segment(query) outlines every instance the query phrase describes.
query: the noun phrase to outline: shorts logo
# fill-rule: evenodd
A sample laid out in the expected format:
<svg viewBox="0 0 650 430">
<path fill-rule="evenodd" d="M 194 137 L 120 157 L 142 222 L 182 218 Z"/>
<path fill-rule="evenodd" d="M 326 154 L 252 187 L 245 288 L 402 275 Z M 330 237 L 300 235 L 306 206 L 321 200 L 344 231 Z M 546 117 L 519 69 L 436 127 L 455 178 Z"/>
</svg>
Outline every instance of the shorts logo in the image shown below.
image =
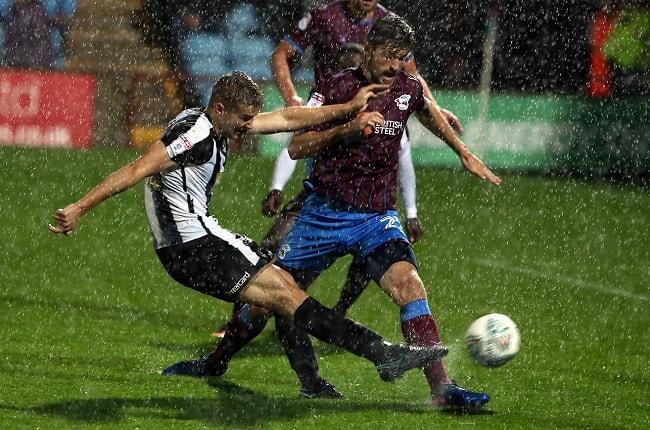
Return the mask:
<svg viewBox="0 0 650 430">
<path fill-rule="evenodd" d="M 286 253 L 288 253 L 291 249 L 289 245 L 284 243 L 278 251 L 278 256 L 280 259 L 284 259 L 286 257 Z"/>
<path fill-rule="evenodd" d="M 403 94 L 394 100 L 395 101 L 397 106 L 400 111 L 405 111 L 408 109 L 411 96 L 407 94 Z"/>
<path fill-rule="evenodd" d="M 400 229 L 400 227 L 399 218 L 396 216 L 388 215 L 381 218 L 380 217 L 380 221 L 386 223 L 385 227 L 383 228 L 386 230 L 393 228 Z"/>
<path fill-rule="evenodd" d="M 244 274 L 234 286 L 228 293 L 231 294 L 236 293 L 250 277 L 251 276 L 249 272 L 245 271 Z"/>
</svg>

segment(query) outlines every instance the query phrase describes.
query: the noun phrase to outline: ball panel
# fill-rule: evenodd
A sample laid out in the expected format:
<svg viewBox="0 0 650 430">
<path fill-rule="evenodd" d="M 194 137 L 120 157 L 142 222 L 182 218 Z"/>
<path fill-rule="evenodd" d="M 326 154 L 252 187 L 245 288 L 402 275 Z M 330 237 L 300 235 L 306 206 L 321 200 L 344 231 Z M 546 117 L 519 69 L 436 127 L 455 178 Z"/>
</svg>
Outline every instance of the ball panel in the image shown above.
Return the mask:
<svg viewBox="0 0 650 430">
<path fill-rule="evenodd" d="M 467 331 L 465 339 L 465 344 L 470 356 L 480 364 L 489 367 L 498 367 L 504 365 L 514 357 L 519 350 L 520 342 L 520 335 L 516 325 L 510 318 L 504 315 L 495 313 L 486 315 L 478 319 L 471 324 Z"/>
</svg>

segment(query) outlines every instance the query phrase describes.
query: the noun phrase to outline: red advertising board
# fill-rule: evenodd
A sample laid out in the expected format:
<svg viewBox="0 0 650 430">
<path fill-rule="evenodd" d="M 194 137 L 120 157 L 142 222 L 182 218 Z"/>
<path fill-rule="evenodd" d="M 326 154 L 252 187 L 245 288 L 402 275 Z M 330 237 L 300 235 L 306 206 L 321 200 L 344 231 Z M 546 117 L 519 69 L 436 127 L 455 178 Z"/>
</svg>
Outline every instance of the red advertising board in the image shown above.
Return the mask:
<svg viewBox="0 0 650 430">
<path fill-rule="evenodd" d="M 94 104 L 93 103 L 95 82 L 93 76 L 51 72 L 38 72 L 11 70 L 0 70 L 0 145 L 43 146 L 52 147 L 85 148 L 92 146 L 92 124 Z"/>
</svg>

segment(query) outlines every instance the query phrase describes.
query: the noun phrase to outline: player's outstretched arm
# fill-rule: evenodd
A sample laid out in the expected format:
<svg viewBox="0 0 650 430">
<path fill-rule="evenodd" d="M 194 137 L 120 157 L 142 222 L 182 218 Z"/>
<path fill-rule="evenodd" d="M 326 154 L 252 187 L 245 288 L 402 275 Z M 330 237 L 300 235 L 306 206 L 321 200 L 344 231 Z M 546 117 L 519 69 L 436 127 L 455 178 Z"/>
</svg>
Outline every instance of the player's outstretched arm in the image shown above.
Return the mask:
<svg viewBox="0 0 650 430">
<path fill-rule="evenodd" d="M 273 112 L 261 113 L 254 118 L 249 133 L 256 134 L 269 134 L 278 132 L 299 130 L 332 120 L 345 115 L 365 109 L 369 100 L 382 94 L 388 90 L 388 85 L 378 84 L 371 84 L 360 89 L 352 99 L 346 103 L 334 105 L 329 105 L 317 107 L 294 107 L 286 108 Z"/>
<path fill-rule="evenodd" d="M 281 41 L 273 52 L 270 61 L 270 65 L 278 88 L 285 102 L 285 106 L 289 107 L 296 106 L 300 106 L 304 104 L 303 100 L 298 95 L 292 80 L 290 71 L 289 62 L 295 55 L 296 51 L 290 44 L 285 41 Z"/>
<path fill-rule="evenodd" d="M 417 117 L 422 124 L 433 133 L 442 139 L 459 157 L 464 168 L 481 179 L 486 180 L 495 185 L 501 185 L 501 179 L 494 174 L 481 160 L 472 153 L 456 135 L 436 105 L 430 100 L 425 97 L 425 101 L 426 109 L 417 113 Z"/>
<path fill-rule="evenodd" d="M 366 127 L 373 127 L 377 125 L 382 125 L 384 121 L 383 116 L 377 112 L 361 112 L 350 122 L 322 131 L 312 131 L 298 134 L 294 134 L 287 148 L 289 155 L 292 159 L 311 158 L 335 143 L 347 138 L 362 136 Z"/>
<path fill-rule="evenodd" d="M 425 96 L 431 100 L 439 109 L 448 123 L 458 134 L 463 135 L 465 131 L 459 118 L 452 112 L 446 109 L 439 107 L 425 79 L 421 75 L 418 70 L 414 58 L 405 63 L 404 67 L 404 71 L 416 77 L 422 85 Z"/>
<path fill-rule="evenodd" d="M 114 195 L 126 190 L 139 182 L 146 177 L 174 166 L 174 162 L 170 159 L 163 143 L 159 141 L 153 145 L 139 158 L 107 176 L 102 182 L 77 201 L 62 209 L 58 209 L 53 216 L 56 225 L 48 225 L 51 232 L 69 235 L 73 232 L 79 219 L 86 213 L 99 204 Z"/>
</svg>

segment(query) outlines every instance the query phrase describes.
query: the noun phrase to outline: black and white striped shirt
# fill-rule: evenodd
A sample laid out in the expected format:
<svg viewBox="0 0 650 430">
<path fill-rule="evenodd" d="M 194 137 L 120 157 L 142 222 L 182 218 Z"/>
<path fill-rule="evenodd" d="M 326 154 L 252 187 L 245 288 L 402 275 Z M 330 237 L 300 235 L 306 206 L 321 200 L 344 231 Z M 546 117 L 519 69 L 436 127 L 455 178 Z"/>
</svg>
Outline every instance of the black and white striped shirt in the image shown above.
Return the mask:
<svg viewBox="0 0 650 430">
<path fill-rule="evenodd" d="M 176 166 L 170 170 L 149 177 L 145 182 L 145 207 L 155 249 L 159 249 L 195 240 L 208 234 L 229 236 L 233 234 L 219 226 L 217 219 L 209 215 L 208 208 L 212 189 L 225 166 L 228 150 L 226 138 L 219 136 L 209 119 L 202 109 L 196 108 L 185 110 L 169 123 L 161 139 L 171 159 L 176 162 Z"/>
</svg>

